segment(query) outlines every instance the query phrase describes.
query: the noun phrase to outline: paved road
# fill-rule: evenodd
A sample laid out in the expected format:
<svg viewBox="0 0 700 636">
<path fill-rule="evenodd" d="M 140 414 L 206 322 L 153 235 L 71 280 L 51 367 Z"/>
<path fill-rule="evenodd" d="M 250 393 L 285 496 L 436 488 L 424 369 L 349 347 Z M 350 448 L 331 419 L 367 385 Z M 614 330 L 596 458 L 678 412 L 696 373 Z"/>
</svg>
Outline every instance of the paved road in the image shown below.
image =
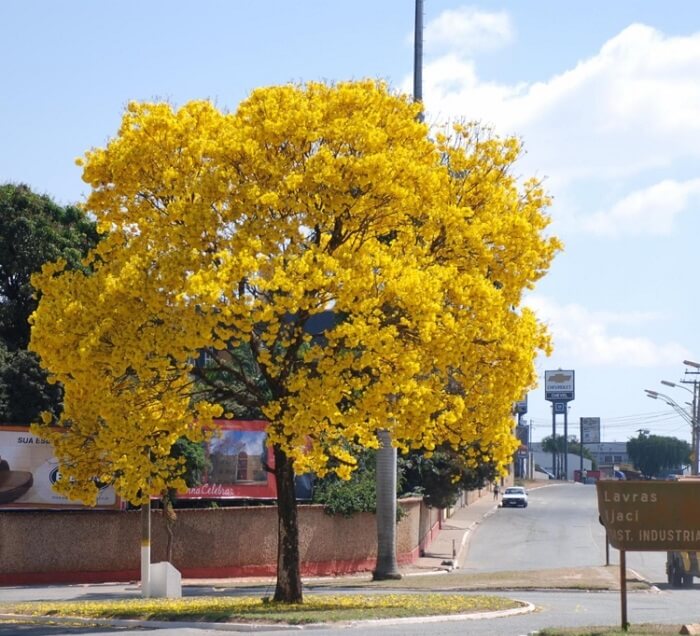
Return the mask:
<svg viewBox="0 0 700 636">
<path fill-rule="evenodd" d="M 528 509 L 499 509 L 479 526 L 472 537 L 463 566 L 465 570 L 484 572 L 503 570 L 596 566 L 605 564 L 605 539 L 603 529 L 597 521 L 597 505 L 594 487 L 569 484 L 551 486 L 531 491 Z M 427 632 L 439 636 L 453 636 L 466 633 L 476 636 L 521 636 L 545 627 L 618 624 L 620 620 L 620 595 L 616 592 L 510 592 L 502 595 L 530 602 L 539 608 L 537 612 L 521 616 L 469 621 L 386 625 L 363 625 L 314 630 L 313 635 L 326 636 L 351 633 L 373 636 L 423 636 Z M 665 582 L 664 553 L 629 553 L 628 565 L 650 580 L 658 583 L 659 590 L 628 593 L 628 617 L 631 622 L 673 622 L 678 625 L 700 620 L 697 602 L 700 588 L 697 582 L 693 589 L 669 589 Z M 136 586 L 105 586 L 57 586 L 45 588 L 3 588 L 2 600 L 110 597 L 139 596 Z M 64 627 L 25 627 L 0 625 L 0 636 L 52 636 L 60 634 L 89 634 L 93 636 L 130 633 L 181 636 L 212 636 L 222 631 L 169 627 L 163 629 L 129 630 L 91 629 L 72 630 Z M 610 549 L 611 563 L 618 564 L 618 552 Z M 193 593 L 209 593 L 209 588 L 189 589 Z M 259 631 L 265 636 L 272 636 L 280 631 Z"/>
<path fill-rule="evenodd" d="M 596 492 L 594 487 L 569 484 L 559 484 L 531 490 L 529 494 L 529 504 L 527 508 L 500 508 L 480 525 L 471 541 L 465 558 L 460 566 L 467 571 L 482 572 L 508 570 L 527 570 L 566 567 L 581 567 L 605 564 L 605 531 L 598 521 Z"/>
<path fill-rule="evenodd" d="M 530 491 L 528 509 L 499 509 L 482 523 L 473 537 L 460 565 L 465 571 L 479 572 L 552 568 L 597 566 L 606 564 L 605 535 L 604 528 L 599 524 L 595 487 L 576 484 L 558 484 Z M 626 565 L 660 587 L 666 587 L 665 552 L 628 552 Z M 611 547 L 608 552 L 610 565 L 619 565 L 619 552 Z"/>
<path fill-rule="evenodd" d="M 463 636 L 466 632 L 471 636 L 521 636 L 546 627 L 615 624 L 619 623 L 619 594 L 610 592 L 597 593 L 579 592 L 514 592 L 503 595 L 533 603 L 539 608 L 538 612 L 521 616 L 493 619 L 450 622 L 385 625 L 369 625 L 365 624 L 344 628 L 313 629 L 309 634 L 315 636 L 338 636 L 343 633 L 367 636 L 425 636 L 426 632 L 433 636 Z M 697 608 L 698 590 L 674 590 L 668 591 L 630 593 L 628 602 L 629 619 L 636 623 L 647 622 L 673 622 L 678 624 L 694 622 L 700 619 L 700 612 Z M 81 634 L 85 636 L 96 636 L 120 634 L 152 634 L 158 636 L 220 636 L 226 632 L 220 631 L 169 627 L 164 629 L 132 630 L 118 630 L 96 629 L 76 630 L 58 626 L 52 627 L 0 626 L 0 636 L 58 636 L 62 634 Z M 279 636 L 280 631 L 261 631 L 256 633 L 262 636 Z"/>
</svg>

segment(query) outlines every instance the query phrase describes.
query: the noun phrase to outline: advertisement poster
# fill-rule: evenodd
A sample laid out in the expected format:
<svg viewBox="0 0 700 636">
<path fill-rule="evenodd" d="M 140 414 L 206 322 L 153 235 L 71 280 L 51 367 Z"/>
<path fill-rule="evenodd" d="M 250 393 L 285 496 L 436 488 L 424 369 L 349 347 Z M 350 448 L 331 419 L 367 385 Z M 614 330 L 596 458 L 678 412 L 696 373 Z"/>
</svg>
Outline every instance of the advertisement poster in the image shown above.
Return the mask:
<svg viewBox="0 0 700 636">
<path fill-rule="evenodd" d="M 276 490 L 273 476 L 265 467 L 273 465 L 272 450 L 266 446 L 266 427 L 268 422 L 253 420 L 216 420 L 217 430 L 207 444 L 207 457 L 209 465 L 202 485 L 189 489 L 186 493 L 179 495 L 180 499 L 191 498 L 216 499 L 239 498 L 270 499 L 276 498 Z"/>
<path fill-rule="evenodd" d="M 581 417 L 580 420 L 582 443 L 587 444 L 593 444 L 600 443 L 600 437 L 601 419 L 598 417 Z"/>
<path fill-rule="evenodd" d="M 47 508 L 89 508 L 80 502 L 70 500 L 54 491 L 52 486 L 60 477 L 57 461 L 53 454 L 53 450 L 48 441 L 31 433 L 27 427 L 0 426 L 0 508 L 24 508 L 28 509 Z M 106 487 L 100 491 L 96 508 L 119 508 L 119 502 L 112 487 Z"/>
</svg>

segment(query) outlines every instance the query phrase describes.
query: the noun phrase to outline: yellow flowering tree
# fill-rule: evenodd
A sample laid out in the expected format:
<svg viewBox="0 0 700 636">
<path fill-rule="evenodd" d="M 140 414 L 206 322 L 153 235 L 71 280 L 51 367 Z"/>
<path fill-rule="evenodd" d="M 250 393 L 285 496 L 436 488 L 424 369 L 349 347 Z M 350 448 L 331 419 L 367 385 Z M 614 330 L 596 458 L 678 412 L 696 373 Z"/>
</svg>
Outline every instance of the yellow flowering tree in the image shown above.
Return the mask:
<svg viewBox="0 0 700 636">
<path fill-rule="evenodd" d="M 537 350 L 548 348 L 546 333 L 530 311 L 520 308 L 522 293 L 544 274 L 559 244 L 545 235 L 547 197 L 535 181 L 520 184 L 508 173 L 521 148 L 516 140 L 494 138 L 475 126 L 457 126 L 434 136 L 416 118 L 419 106 L 372 80 L 328 85 L 315 83 L 258 89 L 231 114 L 223 113 L 207 101 L 191 102 L 177 110 L 164 103 L 129 104 L 118 133 L 105 148 L 89 151 L 83 160 L 85 181 L 93 187 L 87 205 L 105 236 L 86 262 L 89 273 L 62 270 L 58 263 L 33 279 L 42 296 L 34 321 L 32 344 L 54 377 L 66 386 L 66 407 L 60 423 L 47 421 L 39 428 L 54 441 L 65 477 L 60 488 L 72 495 L 90 499 L 95 479 L 115 482 L 121 494 L 137 502 L 150 486 L 178 479 L 168 449 L 181 436 L 195 438 L 228 399 L 242 399 L 269 419 L 268 438 L 274 451 L 279 517 L 279 550 L 276 600 L 302 600 L 294 473 L 335 471 L 346 478 L 356 466 L 351 447 L 378 447 L 377 431 L 386 429 L 400 450 L 449 443 L 455 448 L 479 448 L 502 470 L 517 445 L 512 433 L 511 405 L 535 382 L 533 360 Z M 198 374 L 191 361 L 208 348 L 219 374 Z M 331 323 L 319 329 L 319 316 L 330 316 Z"/>
</svg>

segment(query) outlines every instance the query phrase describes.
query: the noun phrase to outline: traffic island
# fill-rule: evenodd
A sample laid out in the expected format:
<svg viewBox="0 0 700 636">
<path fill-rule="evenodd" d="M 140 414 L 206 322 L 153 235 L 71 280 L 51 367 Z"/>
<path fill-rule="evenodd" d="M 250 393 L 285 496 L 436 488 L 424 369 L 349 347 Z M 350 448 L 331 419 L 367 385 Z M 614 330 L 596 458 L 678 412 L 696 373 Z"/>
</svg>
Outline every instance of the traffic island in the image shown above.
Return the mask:
<svg viewBox="0 0 700 636">
<path fill-rule="evenodd" d="M 532 611 L 530 604 L 497 596 L 454 593 L 410 594 L 351 594 L 347 595 L 307 594 L 304 602 L 296 604 L 270 602 L 262 598 L 249 596 L 232 596 L 221 593 L 217 596 L 200 596 L 177 599 L 126 599 L 94 601 L 49 601 L 14 603 L 0 603 L 0 620 L 19 622 L 64 621 L 112 623 L 116 621 L 137 621 L 144 624 L 176 623 L 180 626 L 185 623 L 201 626 L 205 623 L 219 624 L 223 623 L 293 625 L 304 625 L 330 623 L 352 623 L 360 621 L 459 616 L 465 618 L 473 615 L 482 619 L 493 614 L 499 616 Z"/>
</svg>

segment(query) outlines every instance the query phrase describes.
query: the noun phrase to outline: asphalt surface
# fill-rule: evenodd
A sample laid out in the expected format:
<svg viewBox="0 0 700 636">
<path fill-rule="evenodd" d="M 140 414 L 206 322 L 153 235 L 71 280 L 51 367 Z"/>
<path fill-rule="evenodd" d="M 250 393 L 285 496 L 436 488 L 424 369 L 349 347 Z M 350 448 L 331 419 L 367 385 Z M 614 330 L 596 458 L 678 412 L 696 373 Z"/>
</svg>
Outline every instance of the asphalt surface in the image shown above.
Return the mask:
<svg viewBox="0 0 700 636">
<path fill-rule="evenodd" d="M 458 617 L 439 617 L 426 624 L 425 619 L 393 620 L 378 622 L 306 627 L 320 636 L 338 634 L 339 630 L 371 636 L 378 635 L 452 635 L 461 634 L 499 636 L 526 635 L 545 627 L 605 625 L 617 625 L 620 615 L 620 596 L 617 592 L 558 591 L 497 591 L 498 595 L 530 603 L 534 611 L 519 615 L 472 618 Z M 488 520 L 496 513 L 519 513 L 527 510 L 499 510 L 491 494 L 470 505 L 459 509 L 444 523 L 441 531 L 426 554 L 409 567 L 401 569 L 405 577 L 434 572 L 448 572 L 456 566 L 470 567 L 467 559 L 470 540 L 482 523 L 488 532 Z M 105 634 L 151 634 L 181 636 L 206 636 L 228 632 L 278 634 L 282 631 L 300 631 L 299 627 L 277 626 L 181 624 L 177 625 L 148 623 L 142 625 L 125 622 L 113 627 L 102 625 L 78 626 L 64 623 L 59 625 L 0 622 L 0 635 L 51 636 L 58 634 L 78 634 L 93 636 Z M 654 588 L 650 591 L 628 593 L 628 617 L 633 622 L 670 622 L 680 625 L 698 620 L 697 590 L 676 590 Z M 140 597 L 140 588 L 136 583 L 125 584 L 26 586 L 0 588 L 0 600 L 9 602 L 28 600 L 87 600 Z M 236 588 L 235 581 L 192 581 L 184 580 L 183 595 L 240 594 L 265 596 L 274 588 L 274 581 L 260 580 L 257 587 Z M 555 500 L 570 493 L 584 493 L 568 489 L 586 487 L 562 484 L 536 496 L 543 502 Z M 616 557 L 617 553 L 611 550 L 611 556 Z M 308 593 L 314 593 L 311 584 Z"/>
</svg>

